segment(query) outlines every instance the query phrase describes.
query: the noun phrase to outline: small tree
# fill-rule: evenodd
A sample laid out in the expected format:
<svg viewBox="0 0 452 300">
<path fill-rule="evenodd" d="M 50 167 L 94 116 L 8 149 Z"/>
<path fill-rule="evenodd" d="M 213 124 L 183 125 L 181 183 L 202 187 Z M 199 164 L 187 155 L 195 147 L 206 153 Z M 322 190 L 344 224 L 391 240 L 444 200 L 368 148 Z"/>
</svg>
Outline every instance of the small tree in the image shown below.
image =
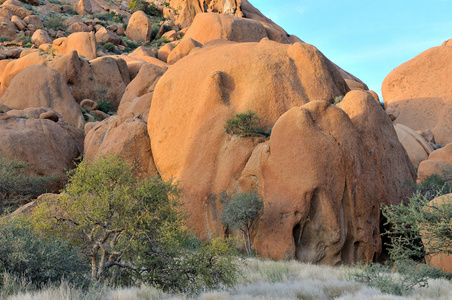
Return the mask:
<svg viewBox="0 0 452 300">
<path fill-rule="evenodd" d="M 134 267 L 130 262 L 136 254 L 143 252 L 148 240 L 156 244 L 161 236 L 172 234 L 170 227 L 177 233 L 182 221 L 182 216 L 177 209 L 179 205 L 179 189 L 170 182 L 165 182 L 158 178 L 138 180 L 132 175 L 132 167 L 119 157 L 109 156 L 100 159 L 95 163 L 84 161 L 74 170 L 69 173 L 69 182 L 64 191 L 59 197 L 57 201 L 44 201 L 38 204 L 34 216 L 35 224 L 41 231 L 56 234 L 67 237 L 76 245 L 80 246 L 84 254 L 91 259 L 91 276 L 95 281 L 105 278 L 110 268 L 114 267 L 127 268 L 134 271 Z"/>
<path fill-rule="evenodd" d="M 227 120 L 225 126 L 225 132 L 229 135 L 236 135 L 241 137 L 264 136 L 268 136 L 269 134 L 265 132 L 266 131 L 259 126 L 259 118 L 256 112 L 250 110 L 245 113 L 240 113 L 236 114 L 233 118 Z"/>
<path fill-rule="evenodd" d="M 388 230 L 382 234 L 387 235 L 392 239 L 388 249 L 391 259 L 395 262 L 400 262 L 408 260 L 424 261 L 425 255 L 446 254 L 452 254 L 452 202 L 446 202 L 433 206 L 428 206 L 429 201 L 436 197 L 446 194 L 452 193 L 452 185 L 448 183 L 450 175 L 443 178 L 435 175 L 429 177 L 418 186 L 413 196 L 405 203 L 389 206 L 382 206 L 382 213 L 386 217 L 387 221 Z M 423 239 L 428 243 L 425 248 L 421 240 L 421 233 Z"/>
<path fill-rule="evenodd" d="M 256 223 L 263 214 L 264 204 L 262 197 L 255 191 L 249 191 L 245 193 L 240 193 L 230 197 L 226 192 L 222 192 L 220 196 L 220 201 L 224 206 L 221 216 L 223 225 L 224 225 L 231 229 L 239 229 L 242 233 L 245 249 L 248 255 L 252 255 L 252 244 L 251 237 Z"/>
</svg>

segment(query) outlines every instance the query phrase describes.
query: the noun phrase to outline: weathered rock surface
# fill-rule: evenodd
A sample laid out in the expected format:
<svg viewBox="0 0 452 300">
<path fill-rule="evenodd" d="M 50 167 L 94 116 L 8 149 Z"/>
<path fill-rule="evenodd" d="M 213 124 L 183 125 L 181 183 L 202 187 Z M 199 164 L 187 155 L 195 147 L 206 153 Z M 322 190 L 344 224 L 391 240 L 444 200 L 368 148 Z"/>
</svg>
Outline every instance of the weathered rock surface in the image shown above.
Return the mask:
<svg viewBox="0 0 452 300">
<path fill-rule="evenodd" d="M 37 46 L 39 47 L 40 46 L 43 44 L 45 44 L 52 43 L 52 39 L 49 36 L 46 30 L 39 29 L 37 30 L 36 30 L 31 38 L 31 42 Z"/>
<path fill-rule="evenodd" d="M 59 72 L 54 69 L 43 66 L 35 65 L 26 68 L 15 76 L 3 97 L 2 96 L 1 102 L 13 109 L 37 108 L 42 107 L 52 108 L 59 113 L 71 124 L 78 128 L 83 129 L 85 123 L 79 106 L 72 96 L 69 89 L 66 84 L 64 79 Z"/>
<path fill-rule="evenodd" d="M 136 164 L 139 166 L 137 175 L 141 177 L 146 176 L 156 176 L 156 169 L 153 160 L 150 145 L 149 136 L 147 130 L 146 122 L 138 118 L 134 118 L 130 119 L 126 117 L 113 116 L 99 123 L 91 129 L 89 131 L 85 139 L 85 159 L 94 160 L 103 155 L 114 154 L 121 156 L 127 162 Z"/>
<path fill-rule="evenodd" d="M 193 49 L 202 47 L 202 44 L 196 41 L 191 38 L 184 38 L 168 55 L 167 59 L 167 63 L 169 64 L 173 64 L 175 63 L 182 58 L 188 55 Z"/>
<path fill-rule="evenodd" d="M 137 116 L 141 117 L 147 122 L 147 115 L 151 105 L 151 101 L 156 84 L 168 68 L 162 68 L 151 64 L 147 64 L 142 67 L 135 78 L 127 87 L 120 103 L 117 113 L 122 116 L 126 116 L 131 113 L 134 117 Z"/>
<path fill-rule="evenodd" d="M 66 37 L 59 38 L 53 41 L 53 48 L 57 49 L 57 53 L 63 55 L 69 53 L 75 49 L 78 53 L 78 54 L 85 57 L 89 59 L 93 59 L 97 57 L 96 46 L 96 40 L 95 36 L 93 32 L 75 32 Z"/>
<path fill-rule="evenodd" d="M 452 142 L 452 47 L 443 44 L 443 46 L 431 48 L 393 70 L 385 79 L 382 86 L 382 91 L 385 107 L 396 108 L 400 113 L 394 122 L 406 125 L 414 130 L 419 130 L 430 129 L 433 133 L 438 144 L 445 145 Z"/>
<path fill-rule="evenodd" d="M 144 12 L 140 11 L 135 11 L 137 12 L 133 13 L 128 23 L 127 28 L 125 33 L 128 38 L 135 41 L 140 41 L 145 42 L 149 41 L 152 37 L 152 26 L 150 21 Z"/>
<path fill-rule="evenodd" d="M 224 39 L 239 42 L 258 42 L 264 38 L 268 38 L 267 32 L 262 24 L 257 21 L 228 15 L 213 13 L 200 13 L 196 15 L 192 24 L 185 35 L 184 39 L 190 38 L 203 44 L 208 41 L 218 39 Z M 209 31 L 205 29 L 209 27 Z"/>
<path fill-rule="evenodd" d="M 433 149 L 429 143 L 420 135 L 410 128 L 402 124 L 396 124 L 395 127 L 399 141 L 404 147 L 412 163 L 417 168 L 421 162 L 427 159 L 429 155 L 433 152 Z"/>
<path fill-rule="evenodd" d="M 335 264 L 377 258 L 382 246 L 379 234 L 380 222 L 379 203 L 396 203 L 408 194 L 401 182 L 414 181 L 415 173 L 387 115 L 369 93 L 357 91 L 346 97 L 342 109 L 329 106 L 334 97 L 346 93 L 348 88 L 335 67 L 313 46 L 305 44 L 284 45 L 263 39 L 260 43 L 215 43 L 194 52 L 168 69 L 156 85 L 148 120 L 148 127 L 154 161 L 161 177 L 178 179 L 184 191 L 185 206 L 191 215 L 189 224 L 202 237 L 224 233 L 219 221 L 220 205 L 213 196 L 224 190 L 233 192 L 257 189 L 265 199 L 267 208 L 255 242 L 259 254 L 276 258 L 288 257 L 310 262 Z M 250 109 L 256 111 L 265 129 L 273 127 L 270 143 L 264 138 L 231 138 L 224 133 L 224 122 L 238 112 L 244 112 Z"/>
<path fill-rule="evenodd" d="M 29 163 L 31 169 L 39 175 L 55 175 L 65 179 L 66 172 L 74 167 L 74 160 L 80 156 L 83 152 L 83 142 L 84 136 L 82 131 L 73 127 L 68 125 L 60 114 L 57 122 L 47 119 L 39 119 L 40 115 L 50 112 L 59 115 L 49 108 L 30 108 L 22 111 L 18 111 L 12 110 L 5 114 L 0 114 L 0 155 L 11 159 L 15 159 Z"/>
<path fill-rule="evenodd" d="M 443 148 L 438 149 L 434 151 L 429 155 L 428 159 L 421 162 L 418 169 L 418 181 L 424 181 L 427 177 L 435 174 L 443 177 L 446 173 L 452 174 L 452 142 Z"/>
</svg>

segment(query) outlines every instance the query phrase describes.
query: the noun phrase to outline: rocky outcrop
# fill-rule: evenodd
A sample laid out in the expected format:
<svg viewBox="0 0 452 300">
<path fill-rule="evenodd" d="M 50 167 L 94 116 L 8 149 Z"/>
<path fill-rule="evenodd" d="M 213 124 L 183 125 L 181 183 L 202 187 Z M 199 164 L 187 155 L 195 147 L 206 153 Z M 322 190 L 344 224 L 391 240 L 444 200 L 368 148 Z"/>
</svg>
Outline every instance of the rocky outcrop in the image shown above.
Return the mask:
<svg viewBox="0 0 452 300">
<path fill-rule="evenodd" d="M 198 13 L 184 37 L 184 39 L 190 38 L 197 41 L 202 44 L 206 43 L 208 41 L 218 39 L 224 39 L 239 42 L 258 42 L 264 38 L 268 38 L 267 32 L 262 24 L 257 21 L 228 15 L 212 13 Z M 205 29 L 209 27 L 209 31 Z"/>
<path fill-rule="evenodd" d="M 445 45 L 432 48 L 424 52 L 393 70 L 385 79 L 382 86 L 382 93 L 386 108 L 396 108 L 399 113 L 398 117 L 393 121 L 397 124 L 403 124 L 414 130 L 420 130 L 429 129 L 433 132 L 436 142 L 441 145 L 445 145 L 452 142 L 452 47 Z"/>
<path fill-rule="evenodd" d="M 167 58 L 167 63 L 169 64 L 173 64 L 175 63 L 182 58 L 188 55 L 193 49 L 202 47 L 202 44 L 190 38 L 184 38 L 169 54 Z"/>
<path fill-rule="evenodd" d="M 69 89 L 66 84 L 64 79 L 59 72 L 54 69 L 43 66 L 35 65 L 26 68 L 15 76 L 3 97 L 0 101 L 13 109 L 35 108 L 44 107 L 51 108 L 62 115 L 68 123 L 73 125 L 78 128 L 83 129 L 85 123 L 79 106 L 72 96 Z"/>
<path fill-rule="evenodd" d="M 420 135 L 410 128 L 402 124 L 397 124 L 394 126 L 399 140 L 404 147 L 413 165 L 417 168 L 422 161 L 426 160 L 433 151 L 432 146 Z"/>
<path fill-rule="evenodd" d="M 146 122 L 138 118 L 131 118 L 116 116 L 112 116 L 93 127 L 88 133 L 85 139 L 85 159 L 94 160 L 104 155 L 113 154 L 121 156 L 126 161 L 134 164 L 138 166 L 136 175 L 140 177 L 157 175 L 151 152 L 149 137 L 147 130 Z"/>
<path fill-rule="evenodd" d="M 74 160 L 80 156 L 83 152 L 83 142 L 84 136 L 82 131 L 71 126 L 69 126 L 62 116 L 48 108 L 29 108 L 22 111 L 12 110 L 0 115 L 0 135 L 1 139 L 0 148 L 0 156 L 27 162 L 32 170 L 38 175 L 54 175 L 64 179 L 67 171 L 75 167 Z M 50 113 L 58 116 L 58 120 L 45 118 L 39 116 Z"/>
<path fill-rule="evenodd" d="M 258 253 L 275 258 L 296 258 L 305 262 L 336 264 L 377 258 L 382 249 L 380 235 L 380 203 L 397 203 L 408 194 L 402 182 L 414 182 L 415 173 L 387 115 L 371 95 L 363 91 L 356 91 L 345 97 L 341 108 L 330 106 L 335 96 L 346 95 L 348 88 L 334 66 L 313 46 L 306 44 L 285 45 L 267 40 L 256 43 L 213 43 L 195 51 L 169 68 L 156 85 L 148 120 L 148 127 L 154 161 L 161 177 L 177 179 L 184 190 L 185 207 L 190 215 L 189 224 L 202 238 L 225 233 L 219 221 L 221 206 L 214 196 L 225 190 L 230 193 L 253 189 L 258 190 L 265 200 L 264 217 L 254 242 Z M 261 127 L 272 130 L 269 142 L 263 137 L 248 138 L 230 137 L 224 133 L 224 122 L 238 112 L 245 112 L 251 109 L 261 118 Z"/>
<path fill-rule="evenodd" d="M 96 40 L 95 36 L 93 32 L 77 32 L 71 34 L 67 37 L 58 38 L 53 41 L 53 46 L 57 51 L 57 53 L 63 55 L 69 53 L 74 50 L 78 52 L 78 54 L 87 58 L 88 59 L 93 59 L 97 57 L 96 46 Z"/>
</svg>

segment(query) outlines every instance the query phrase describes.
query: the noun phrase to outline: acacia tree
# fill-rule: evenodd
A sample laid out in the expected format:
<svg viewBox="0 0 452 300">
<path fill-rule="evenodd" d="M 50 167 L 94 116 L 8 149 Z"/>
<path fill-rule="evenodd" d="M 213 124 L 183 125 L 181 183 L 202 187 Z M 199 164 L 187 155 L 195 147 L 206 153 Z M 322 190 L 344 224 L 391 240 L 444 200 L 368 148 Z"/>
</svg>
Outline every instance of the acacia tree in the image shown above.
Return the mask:
<svg viewBox="0 0 452 300">
<path fill-rule="evenodd" d="M 251 238 L 256 222 L 263 215 L 264 205 L 263 199 L 256 191 L 247 191 L 249 192 L 237 194 L 231 197 L 226 192 L 222 192 L 220 196 L 220 201 L 224 206 L 221 216 L 223 225 L 224 225 L 231 229 L 238 229 L 242 232 L 242 236 L 247 254 L 251 256 L 252 250 L 252 243 Z"/>
<path fill-rule="evenodd" d="M 99 280 L 105 277 L 110 268 L 114 266 L 136 271 L 132 262 L 136 253 L 143 253 L 149 243 L 159 243 L 159 238 L 177 235 L 183 218 L 178 209 L 179 205 L 179 190 L 176 185 L 157 178 L 138 180 L 132 175 L 134 169 L 120 158 L 113 156 L 100 158 L 96 163 L 84 161 L 75 169 L 69 173 L 69 181 L 63 193 L 52 201 L 48 198 L 39 203 L 33 217 L 37 228 L 44 232 L 60 235 L 70 239 L 74 245 L 81 247 L 83 253 L 91 259 L 91 279 Z"/>
</svg>

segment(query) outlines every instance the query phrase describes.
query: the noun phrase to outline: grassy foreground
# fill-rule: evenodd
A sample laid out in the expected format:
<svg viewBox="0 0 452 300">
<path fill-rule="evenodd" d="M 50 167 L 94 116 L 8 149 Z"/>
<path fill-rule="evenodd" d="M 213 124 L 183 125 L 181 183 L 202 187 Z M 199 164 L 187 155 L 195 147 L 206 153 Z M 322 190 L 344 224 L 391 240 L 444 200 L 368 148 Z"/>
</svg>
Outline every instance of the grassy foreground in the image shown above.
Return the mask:
<svg viewBox="0 0 452 300">
<path fill-rule="evenodd" d="M 164 293 L 157 289 L 147 286 L 116 289 L 103 286 L 93 287 L 86 291 L 73 288 L 69 285 L 64 283 L 56 287 L 47 287 L 37 291 L 27 291 L 27 283 L 19 282 L 13 280 L 6 284 L 0 293 L 0 299 L 11 300 L 45 300 L 49 299 L 58 300 L 62 299 L 73 300 L 110 300 L 155 299 L 201 299 L 205 300 L 250 299 L 382 299 L 452 299 L 452 282 L 444 279 L 430 279 L 428 287 L 415 287 L 413 292 L 407 297 L 402 297 L 384 294 L 379 290 L 353 280 L 353 274 L 361 271 L 361 267 L 357 266 L 353 267 L 344 266 L 340 267 L 316 266 L 292 261 L 272 261 L 253 259 L 248 259 L 239 282 L 234 289 L 229 290 L 207 291 L 196 297 L 190 297 L 186 295 L 177 295 Z M 391 276 L 395 278 L 399 275 L 395 273 Z"/>
</svg>

